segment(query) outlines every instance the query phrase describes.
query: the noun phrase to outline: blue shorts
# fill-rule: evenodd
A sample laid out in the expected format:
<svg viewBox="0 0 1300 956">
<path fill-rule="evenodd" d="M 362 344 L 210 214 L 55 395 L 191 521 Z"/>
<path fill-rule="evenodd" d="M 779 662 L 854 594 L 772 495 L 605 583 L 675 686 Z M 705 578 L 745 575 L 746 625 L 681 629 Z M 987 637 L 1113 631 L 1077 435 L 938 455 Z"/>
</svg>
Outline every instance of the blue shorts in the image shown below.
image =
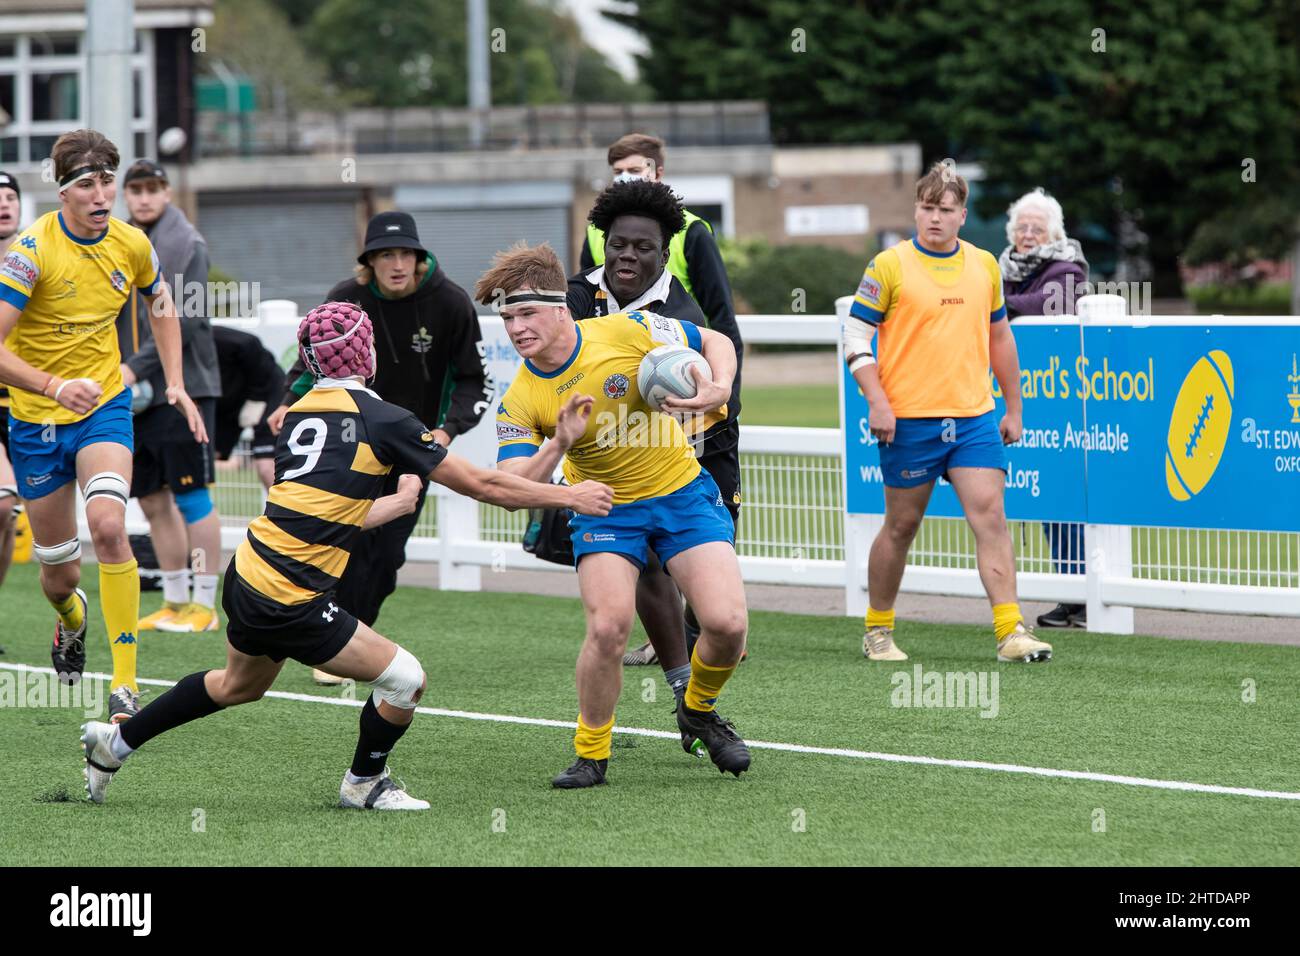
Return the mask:
<svg viewBox="0 0 1300 956">
<path fill-rule="evenodd" d="M 953 467 L 970 467 L 1006 470 L 1005 452 L 999 429 L 997 409 L 969 418 L 926 418 L 897 420 L 894 441 L 888 445 L 879 444 L 883 482 L 886 486 L 903 488 L 920 486 L 934 481 Z"/>
<path fill-rule="evenodd" d="M 673 493 L 638 501 L 614 505 L 609 515 L 601 517 L 574 514 L 569 522 L 576 565 L 586 553 L 618 553 L 644 570 L 648 556 L 647 547 L 652 548 L 665 566 L 677 554 L 704 543 L 724 541 L 734 546 L 735 526 L 713 478 L 703 469 L 699 476 Z"/>
<path fill-rule="evenodd" d="M 10 417 L 9 447 L 20 496 L 29 500 L 41 498 L 55 491 L 76 478 L 76 455 L 83 447 L 100 442 L 113 442 L 124 446 L 134 454 L 134 431 L 131 410 L 131 391 L 126 389 L 78 422 L 52 425 L 29 422 Z M 46 428 L 53 428 L 53 440 L 46 440 Z"/>
</svg>

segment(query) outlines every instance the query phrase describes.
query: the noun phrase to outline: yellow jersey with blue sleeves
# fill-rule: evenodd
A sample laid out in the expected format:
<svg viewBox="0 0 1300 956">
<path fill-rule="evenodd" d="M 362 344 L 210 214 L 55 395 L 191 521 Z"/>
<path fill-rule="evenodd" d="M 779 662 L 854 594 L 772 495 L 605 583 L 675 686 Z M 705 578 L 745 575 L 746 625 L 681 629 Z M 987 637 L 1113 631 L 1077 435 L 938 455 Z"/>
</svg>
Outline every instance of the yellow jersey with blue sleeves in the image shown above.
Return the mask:
<svg viewBox="0 0 1300 956">
<path fill-rule="evenodd" d="M 701 333 L 696 325 L 648 312 L 636 311 L 586 319 L 576 323 L 577 343 L 569 359 L 557 370 L 545 373 L 526 360 L 502 399 L 497 411 L 498 461 L 535 454 L 545 439 L 554 437 L 559 410 L 575 394 L 590 395 L 594 402 L 585 433 L 563 459 L 563 474 L 572 485 L 587 479 L 603 482 L 613 488 L 615 505 L 671 494 L 696 479 L 701 468 L 677 419 L 653 409 L 640 395 L 637 380 L 642 357 L 662 345 L 678 345 L 701 350 Z"/>
<path fill-rule="evenodd" d="M 123 391 L 115 320 L 134 287 L 149 295 L 158 293 L 161 283 L 158 259 L 146 234 L 128 223 L 112 217 L 105 231 L 96 239 L 82 239 L 69 233 L 59 211 L 43 215 L 17 238 L 6 253 L 0 272 L 0 298 L 22 312 L 5 345 L 30 365 L 61 378 L 90 378 L 102 386 L 100 407 Z M 10 413 L 15 419 L 37 423 L 69 424 L 85 418 L 36 393 L 15 388 L 11 393 Z"/>
<path fill-rule="evenodd" d="M 862 321 L 877 329 L 875 351 L 881 383 L 895 415 L 900 418 L 971 417 L 987 413 L 994 405 L 988 379 L 990 324 L 1007 319 L 999 265 L 990 253 L 960 239 L 955 250 L 940 254 L 925 249 L 913 238 L 883 251 L 869 262 L 850 309 L 849 321 Z"/>
</svg>

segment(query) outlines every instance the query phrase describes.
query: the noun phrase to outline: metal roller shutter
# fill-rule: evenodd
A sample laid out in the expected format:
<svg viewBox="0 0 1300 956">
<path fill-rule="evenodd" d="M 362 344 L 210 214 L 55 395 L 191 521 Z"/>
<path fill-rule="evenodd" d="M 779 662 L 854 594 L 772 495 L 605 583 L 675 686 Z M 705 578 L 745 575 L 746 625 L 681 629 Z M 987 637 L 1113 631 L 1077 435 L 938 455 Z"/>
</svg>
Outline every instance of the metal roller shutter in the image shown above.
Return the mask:
<svg viewBox="0 0 1300 956">
<path fill-rule="evenodd" d="M 442 268 L 451 279 L 472 295 L 477 278 L 489 267 L 493 254 L 523 240 L 532 245 L 547 241 L 564 260 L 568 249 L 568 209 L 564 207 L 518 208 L 409 210 L 415 219 L 422 242 L 436 255 Z M 480 313 L 490 313 L 489 307 L 477 306 Z"/>
<path fill-rule="evenodd" d="M 207 241 L 212 265 L 240 282 L 260 282 L 260 300 L 289 299 L 297 302 L 302 313 L 319 303 L 332 286 L 350 275 L 361 243 L 356 231 L 356 196 L 293 198 L 282 191 L 261 195 L 199 195 L 200 229 Z"/>
</svg>

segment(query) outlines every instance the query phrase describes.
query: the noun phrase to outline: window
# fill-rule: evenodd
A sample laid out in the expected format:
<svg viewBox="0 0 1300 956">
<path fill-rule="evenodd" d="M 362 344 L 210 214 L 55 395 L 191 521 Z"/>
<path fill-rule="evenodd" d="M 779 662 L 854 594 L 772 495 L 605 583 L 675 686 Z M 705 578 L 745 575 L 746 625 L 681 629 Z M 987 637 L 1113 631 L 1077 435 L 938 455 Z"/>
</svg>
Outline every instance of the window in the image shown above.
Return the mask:
<svg viewBox="0 0 1300 956">
<path fill-rule="evenodd" d="M 32 135 L 29 141 L 29 153 L 28 160 L 32 163 L 40 163 L 50 157 L 54 143 L 58 140 L 58 135 Z"/>
<path fill-rule="evenodd" d="M 71 72 L 61 73 L 32 73 L 31 84 L 32 121 L 78 121 L 80 114 L 78 92 L 79 74 Z"/>
<path fill-rule="evenodd" d="M 11 59 L 15 57 L 17 52 L 17 38 L 13 36 L 0 36 L 0 58 L 7 59 Z"/>
<path fill-rule="evenodd" d="M 33 34 L 30 38 L 30 49 L 32 58 L 56 56 L 77 56 L 80 51 L 80 36 L 73 34 L 65 35 Z"/>
<path fill-rule="evenodd" d="M 9 164 L 19 162 L 19 156 L 20 140 L 16 137 L 0 138 L 0 163 Z"/>
<path fill-rule="evenodd" d="M 8 74 L 0 74 L 0 107 L 11 122 L 15 117 L 15 76 Z"/>
</svg>

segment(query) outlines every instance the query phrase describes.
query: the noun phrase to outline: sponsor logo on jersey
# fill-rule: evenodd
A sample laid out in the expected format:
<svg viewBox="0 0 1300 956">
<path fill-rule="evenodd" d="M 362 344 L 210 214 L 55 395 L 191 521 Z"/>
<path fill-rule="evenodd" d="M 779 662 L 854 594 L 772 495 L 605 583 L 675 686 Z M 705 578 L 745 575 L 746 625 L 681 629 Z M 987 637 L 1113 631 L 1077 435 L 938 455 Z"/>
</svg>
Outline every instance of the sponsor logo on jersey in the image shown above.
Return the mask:
<svg viewBox="0 0 1300 956">
<path fill-rule="evenodd" d="M 858 288 L 858 295 L 868 302 L 874 305 L 879 305 L 882 291 L 881 284 L 875 279 L 869 276 L 864 276 Z"/>
<path fill-rule="evenodd" d="M 120 292 L 125 291 L 127 281 L 125 275 L 119 270 L 114 270 L 110 275 L 110 280 L 114 288 Z"/>
<path fill-rule="evenodd" d="M 941 306 L 954 305 L 960 305 L 964 304 L 964 298 L 960 297 L 955 297 L 951 298 L 941 298 Z"/>
<path fill-rule="evenodd" d="M 621 373 L 616 373 L 609 376 L 605 381 L 603 387 L 603 391 L 605 396 L 610 399 L 615 399 L 620 398 L 626 395 L 628 391 L 630 383 L 628 377 Z"/>
<path fill-rule="evenodd" d="M 34 286 L 38 273 L 35 264 L 24 254 L 16 250 L 11 250 L 5 257 L 0 274 L 15 281 L 30 291 Z"/>
<path fill-rule="evenodd" d="M 496 427 L 497 429 L 497 436 L 499 441 L 507 441 L 525 439 L 531 439 L 533 435 L 532 431 L 528 428 L 512 424 L 504 423 L 498 423 Z"/>
<path fill-rule="evenodd" d="M 673 320 L 664 316 L 656 314 L 653 320 L 655 328 L 665 331 L 673 331 Z"/>
</svg>

